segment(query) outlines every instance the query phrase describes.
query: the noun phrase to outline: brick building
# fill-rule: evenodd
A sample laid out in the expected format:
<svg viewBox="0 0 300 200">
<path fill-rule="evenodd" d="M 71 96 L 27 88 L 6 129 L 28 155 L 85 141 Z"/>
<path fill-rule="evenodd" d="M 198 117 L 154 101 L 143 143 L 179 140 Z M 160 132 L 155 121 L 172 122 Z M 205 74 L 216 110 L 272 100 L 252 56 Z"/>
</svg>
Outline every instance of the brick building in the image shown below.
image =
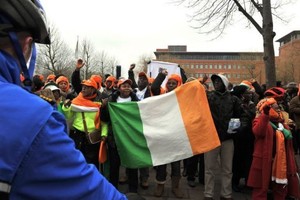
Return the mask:
<svg viewBox="0 0 300 200">
<path fill-rule="evenodd" d="M 193 77 L 200 78 L 204 76 L 204 74 L 210 76 L 215 73 L 224 73 L 233 84 L 238 84 L 245 79 L 249 80 L 253 78 L 257 80 L 261 84 L 265 84 L 265 71 L 263 59 L 263 52 L 187 52 L 187 45 L 171 45 L 166 49 L 157 49 L 154 53 L 157 60 L 161 61 L 177 63 L 186 71 L 187 77 Z M 287 84 L 289 82 L 295 82 L 300 83 L 300 30 L 294 31 L 275 41 L 280 43 L 279 52 L 279 56 L 275 58 L 276 62 L 276 74 L 277 80 L 281 81 L 283 85 Z"/>
<path fill-rule="evenodd" d="M 156 57 L 156 60 L 177 63 L 185 70 L 187 77 L 193 77 L 200 78 L 204 76 L 205 74 L 210 77 L 213 73 L 223 73 L 227 76 L 231 83 L 236 84 L 240 83 L 244 80 L 249 80 L 253 78 L 261 83 L 265 83 L 265 77 L 264 64 L 262 59 L 264 54 L 261 52 L 187 52 L 187 46 L 183 45 L 182 46 L 176 45 L 173 46 L 168 46 L 168 49 L 157 49 L 154 53 Z M 209 85 L 211 86 L 210 80 L 208 80 Z"/>
<path fill-rule="evenodd" d="M 282 81 L 283 84 L 287 84 L 289 82 L 295 82 L 300 83 L 300 32 L 298 29 L 297 31 L 293 31 L 290 33 L 275 41 L 280 43 L 279 51 L 279 55 L 276 60 L 276 65 L 277 79 Z"/>
</svg>

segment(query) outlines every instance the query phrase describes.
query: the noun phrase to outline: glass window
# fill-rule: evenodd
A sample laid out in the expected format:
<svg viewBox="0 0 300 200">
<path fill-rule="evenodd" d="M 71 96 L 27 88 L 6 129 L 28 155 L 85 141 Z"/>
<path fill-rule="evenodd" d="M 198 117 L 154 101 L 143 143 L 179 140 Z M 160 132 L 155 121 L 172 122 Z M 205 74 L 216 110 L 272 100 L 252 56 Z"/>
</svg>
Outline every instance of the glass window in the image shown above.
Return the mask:
<svg viewBox="0 0 300 200">
<path fill-rule="evenodd" d="M 218 69 L 218 65 L 216 63 L 214 66 L 214 69 Z"/>
<path fill-rule="evenodd" d="M 227 65 L 222 66 L 225 68 L 223 69 L 227 69 Z"/>
<path fill-rule="evenodd" d="M 222 69 L 222 65 L 220 63 L 219 68 L 220 69 Z"/>
<path fill-rule="evenodd" d="M 201 69 L 203 69 L 203 65 L 201 63 L 200 68 Z"/>
<path fill-rule="evenodd" d="M 200 68 L 199 67 L 199 65 L 196 65 L 196 69 Z"/>
<path fill-rule="evenodd" d="M 238 69 L 240 69 L 241 68 L 239 64 L 237 68 Z"/>
<path fill-rule="evenodd" d="M 227 77 L 230 78 L 231 78 L 231 74 L 228 74 Z"/>
<path fill-rule="evenodd" d="M 209 69 L 213 69 L 213 67 L 211 63 L 209 66 Z"/>
<path fill-rule="evenodd" d="M 205 69 L 208 69 L 208 65 L 206 63 L 205 65 Z"/>
<path fill-rule="evenodd" d="M 236 69 L 236 65 L 233 65 L 233 69 Z"/>
<path fill-rule="evenodd" d="M 194 67 L 194 65 L 191 65 L 191 69 L 195 68 Z"/>
<path fill-rule="evenodd" d="M 231 65 L 228 65 L 228 69 L 231 69 Z"/>
</svg>

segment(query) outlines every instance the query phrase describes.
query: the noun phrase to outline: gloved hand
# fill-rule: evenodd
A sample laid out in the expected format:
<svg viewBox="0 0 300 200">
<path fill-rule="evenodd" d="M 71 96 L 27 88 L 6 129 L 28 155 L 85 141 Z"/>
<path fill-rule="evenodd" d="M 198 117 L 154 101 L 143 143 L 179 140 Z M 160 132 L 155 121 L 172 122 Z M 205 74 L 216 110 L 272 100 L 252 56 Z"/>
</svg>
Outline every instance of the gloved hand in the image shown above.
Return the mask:
<svg viewBox="0 0 300 200">
<path fill-rule="evenodd" d="M 260 105 L 259 111 L 265 113 L 267 116 L 269 113 L 270 108 L 271 110 L 271 105 L 275 103 L 277 103 L 275 99 L 273 98 L 269 98 L 265 100 L 261 106 Z"/>
</svg>

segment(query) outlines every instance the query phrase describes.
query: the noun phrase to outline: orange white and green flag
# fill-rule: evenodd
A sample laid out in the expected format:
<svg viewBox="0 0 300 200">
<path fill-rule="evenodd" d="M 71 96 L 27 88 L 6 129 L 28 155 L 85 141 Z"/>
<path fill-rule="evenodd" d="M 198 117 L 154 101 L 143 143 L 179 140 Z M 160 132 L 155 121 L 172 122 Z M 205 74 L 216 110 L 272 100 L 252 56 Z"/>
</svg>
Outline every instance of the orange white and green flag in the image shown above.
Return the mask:
<svg viewBox="0 0 300 200">
<path fill-rule="evenodd" d="M 214 124 L 210 111 L 204 87 L 196 80 L 187 83 L 177 88 L 173 91 L 165 94 L 148 98 L 138 102 L 114 103 L 109 103 L 109 109 L 114 135 L 121 161 L 121 165 L 130 168 L 137 168 L 160 165 L 169 163 L 191 157 L 195 155 L 209 151 L 219 146 L 220 142 Z"/>
</svg>

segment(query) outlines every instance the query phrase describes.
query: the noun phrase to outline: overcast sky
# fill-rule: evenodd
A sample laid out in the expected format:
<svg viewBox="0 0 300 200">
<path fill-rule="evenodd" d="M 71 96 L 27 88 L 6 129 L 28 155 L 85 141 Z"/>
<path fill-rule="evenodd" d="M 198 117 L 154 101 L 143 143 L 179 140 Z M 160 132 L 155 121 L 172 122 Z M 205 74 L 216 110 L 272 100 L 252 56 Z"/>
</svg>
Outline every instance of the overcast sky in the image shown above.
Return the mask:
<svg viewBox="0 0 300 200">
<path fill-rule="evenodd" d="M 198 34 L 196 30 L 191 27 L 188 16 L 190 10 L 168 3 L 171 1 L 165 0 L 41 0 L 47 15 L 51 22 L 55 24 L 64 40 L 74 49 L 76 44 L 77 36 L 81 39 L 88 38 L 99 52 L 104 51 L 110 56 L 113 56 L 123 68 L 127 68 L 130 64 L 138 61 L 141 55 L 154 55 L 153 52 L 158 48 L 167 48 L 168 45 L 187 45 L 187 50 L 196 52 L 229 51 L 235 52 L 244 51 L 263 51 L 262 39 L 258 32 L 253 28 L 250 29 L 246 28 L 246 22 L 242 16 L 237 16 L 237 21 L 234 26 L 230 26 L 223 36 L 213 41 L 209 35 Z M 295 30 L 300 30 L 300 0 L 293 0 L 297 2 L 285 7 L 284 14 L 289 23 L 285 24 L 277 21 L 274 24 L 274 30 L 277 34 L 275 40 Z M 275 54 L 278 55 L 278 42 L 275 42 Z"/>
</svg>

